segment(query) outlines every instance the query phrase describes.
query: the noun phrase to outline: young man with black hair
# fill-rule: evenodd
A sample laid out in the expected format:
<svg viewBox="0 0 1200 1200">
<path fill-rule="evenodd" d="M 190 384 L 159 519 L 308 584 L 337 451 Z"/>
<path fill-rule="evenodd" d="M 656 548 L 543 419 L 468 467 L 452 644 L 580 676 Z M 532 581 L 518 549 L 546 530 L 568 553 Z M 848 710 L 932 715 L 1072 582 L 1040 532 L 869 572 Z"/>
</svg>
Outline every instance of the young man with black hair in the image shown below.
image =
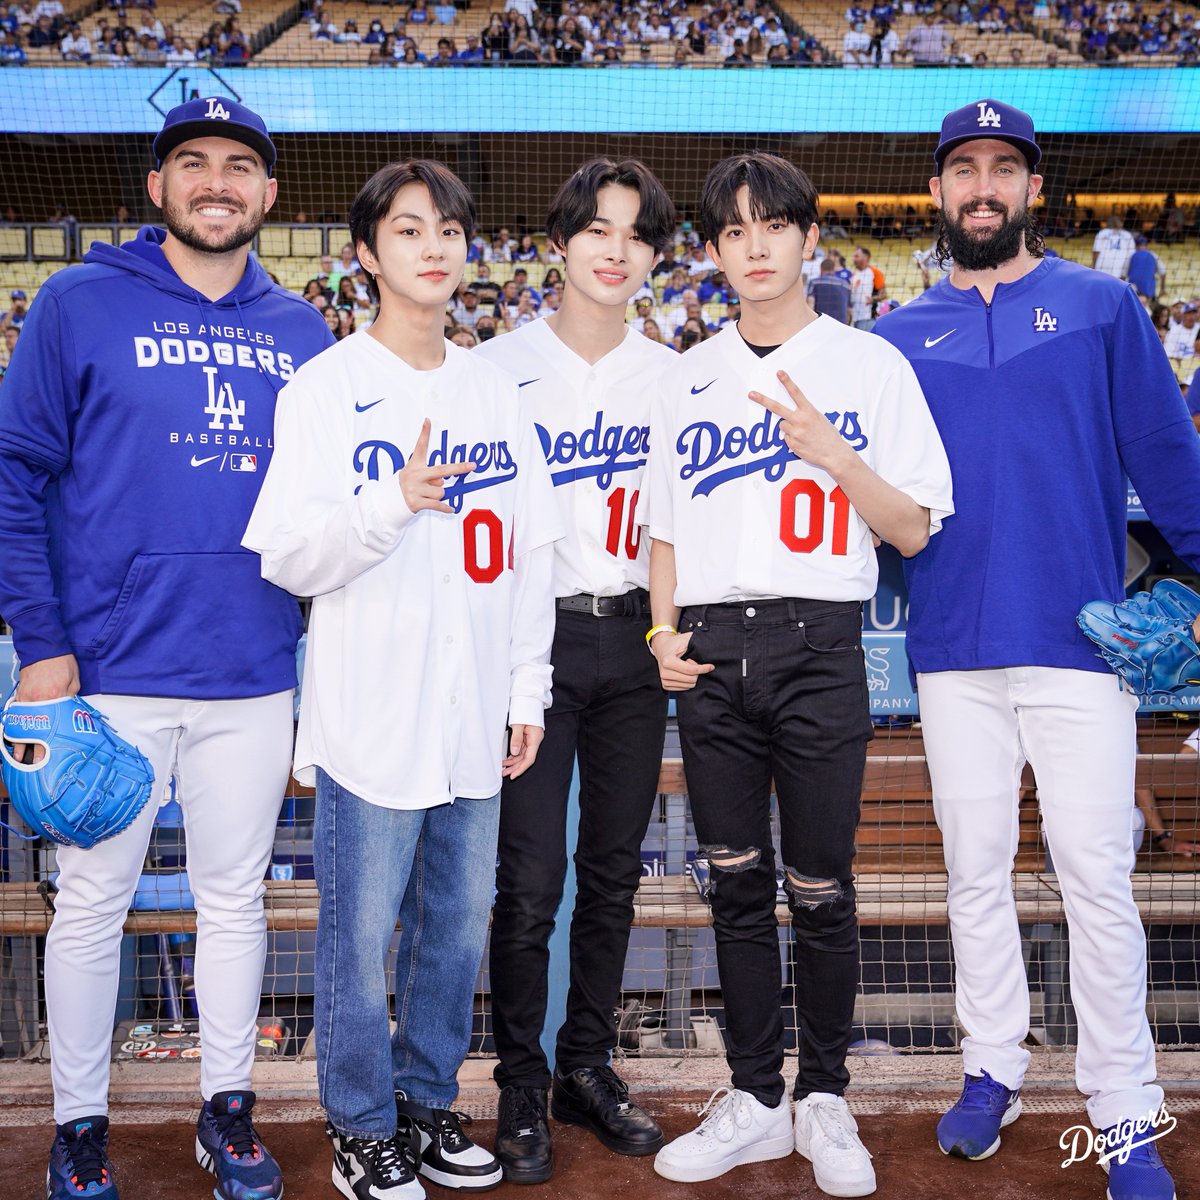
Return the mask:
<svg viewBox="0 0 1200 1200">
<path fill-rule="evenodd" d="M 711 869 L 713 918 L 733 1086 L 714 1097 L 700 1126 L 662 1149 L 654 1164 L 660 1175 L 684 1182 L 713 1178 L 742 1163 L 785 1157 L 795 1149 L 812 1161 L 817 1185 L 833 1196 L 862 1196 L 875 1190 L 875 1174 L 843 1096 L 858 975 L 858 942 L 852 864 L 865 750 L 871 734 L 861 636 L 862 606 L 878 582 L 873 534 L 909 556 L 921 549 L 953 508 L 947 460 L 913 372 L 891 348 L 808 307 L 802 268 L 817 246 L 818 197 L 806 174 L 778 155 L 753 153 L 724 159 L 711 170 L 702 191 L 701 218 L 710 254 L 741 299 L 741 316 L 678 361 L 655 389 L 643 520 L 652 538 L 650 582 L 654 623 L 648 639 L 666 689 L 677 693 L 682 750 L 696 832 Z M 784 1042 L 770 801 L 772 780 L 778 795 L 783 875 L 793 929 L 799 1050 L 794 1127 L 782 1073 Z"/>
<path fill-rule="evenodd" d="M 295 759 L 296 777 L 316 784 L 315 869 L 321 897 L 316 953 L 315 1016 L 318 1080 L 334 1146 L 333 1184 L 350 1200 L 406 1200 L 424 1194 L 410 1167 L 446 1187 L 481 1191 L 501 1181 L 500 1164 L 463 1134 L 461 1115 L 450 1111 L 472 1027 L 472 1000 L 492 902 L 501 779 L 521 775 L 534 761 L 550 696 L 554 543 L 561 530 L 545 461 L 515 385 L 504 373 L 443 339 L 444 310 L 463 273 L 475 206 L 463 182 L 440 163 L 416 161 L 385 166 L 364 186 L 350 209 L 351 235 L 381 308 L 368 333 L 347 338 L 298 374 L 279 400 L 274 459 L 244 541 L 262 554 L 264 576 L 298 595 L 314 595 Z M 401 929 L 395 968 L 395 1032 L 389 1041 L 385 966 L 399 917 Z"/>
<path fill-rule="evenodd" d="M 565 261 L 565 290 L 559 310 L 477 350 L 513 375 L 538 431 L 568 533 L 555 547 L 556 633 L 551 657 L 557 685 L 538 764 L 528 774 L 506 782 L 502 795 L 498 885 L 490 952 L 493 1027 L 499 1061 L 494 1075 L 502 1090 L 496 1150 L 510 1181 L 532 1183 L 550 1178 L 553 1152 L 545 1112 L 552 1075 L 539 1041 L 546 1014 L 548 945 L 565 878 L 567 801 L 577 754 L 580 774 L 580 826 L 575 857 L 578 893 L 571 925 L 570 984 L 565 1022 L 558 1033 L 551 1111 L 557 1120 L 587 1126 L 611 1149 L 630 1155 L 655 1154 L 664 1140 L 658 1125 L 628 1099 L 627 1089 L 608 1064 L 617 1037 L 612 1013 L 617 1004 L 641 866 L 640 849 L 656 797 L 666 721 L 666 699 L 643 643 L 649 624 L 649 549 L 636 522 L 650 413 L 646 380 L 661 373 L 674 355 L 626 326 L 626 308 L 671 240 L 676 212 L 662 184 L 640 161 L 596 159 L 582 165 L 561 187 L 547 214 L 548 241 Z"/>
</svg>

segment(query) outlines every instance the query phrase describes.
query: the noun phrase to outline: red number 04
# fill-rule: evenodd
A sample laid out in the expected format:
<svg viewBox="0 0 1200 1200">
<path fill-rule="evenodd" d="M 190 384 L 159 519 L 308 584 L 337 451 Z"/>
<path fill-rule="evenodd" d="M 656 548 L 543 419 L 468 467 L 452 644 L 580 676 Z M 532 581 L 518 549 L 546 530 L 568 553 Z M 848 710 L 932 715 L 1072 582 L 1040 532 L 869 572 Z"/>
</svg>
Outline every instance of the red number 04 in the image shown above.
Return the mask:
<svg viewBox="0 0 1200 1200">
<path fill-rule="evenodd" d="M 504 567 L 503 526 L 500 518 L 490 510 L 475 509 L 469 512 L 463 521 L 464 553 L 464 566 L 469 578 L 478 583 L 491 583 L 498 578 Z M 482 526 L 484 536 L 479 535 Z"/>
<path fill-rule="evenodd" d="M 847 555 L 850 506 L 848 499 L 840 487 L 836 487 L 827 495 L 813 479 L 796 479 L 782 489 L 779 536 L 786 547 L 797 553 L 811 553 L 823 542 L 825 533 L 825 510 L 827 498 L 833 511 L 830 552 L 835 556 Z M 806 501 L 807 516 L 802 531 L 800 527 L 801 500 Z"/>
<path fill-rule="evenodd" d="M 618 488 L 611 493 L 606 502 L 610 514 L 606 542 L 606 549 L 611 556 L 618 557 L 621 549 L 621 533 L 626 493 L 626 489 Z M 636 523 L 636 511 L 640 490 L 634 490 L 629 503 L 627 519 L 625 519 L 624 551 L 629 560 L 635 560 L 640 546 L 641 528 Z"/>
</svg>

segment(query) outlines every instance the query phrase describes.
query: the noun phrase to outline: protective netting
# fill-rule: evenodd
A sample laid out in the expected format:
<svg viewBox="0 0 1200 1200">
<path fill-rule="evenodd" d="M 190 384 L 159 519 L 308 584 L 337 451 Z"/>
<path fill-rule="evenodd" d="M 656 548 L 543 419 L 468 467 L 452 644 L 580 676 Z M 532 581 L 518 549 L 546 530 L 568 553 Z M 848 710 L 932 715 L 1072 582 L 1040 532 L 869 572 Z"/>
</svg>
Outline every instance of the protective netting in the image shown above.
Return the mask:
<svg viewBox="0 0 1200 1200">
<path fill-rule="evenodd" d="M 490 323 L 501 337 L 521 305 L 553 303 L 557 264 L 542 225 L 556 186 L 589 155 L 639 156 L 663 178 L 680 212 L 673 263 L 654 274 L 642 309 L 669 343 L 691 315 L 708 333 L 729 311 L 693 224 L 701 181 L 717 158 L 749 147 L 780 151 L 805 168 L 821 192 L 821 254 L 865 251 L 883 278 L 875 305 L 908 301 L 937 277 L 928 177 L 937 127 L 946 110 L 991 96 L 1029 111 L 1038 127 L 1045 183 L 1040 213 L 1050 251 L 1103 269 L 1130 270 L 1114 248 L 1119 230 L 1146 237 L 1139 277 L 1181 383 L 1195 370 L 1195 319 L 1183 311 L 1200 293 L 1200 93 L 1189 6 L 1142 6 L 1079 6 L 946 4 L 937 10 L 883 5 L 863 14 L 842 4 L 696 5 L 555 4 L 532 14 L 539 33 L 525 37 L 519 17 L 476 7 L 326 4 L 320 13 L 279 5 L 170 1 L 148 9 L 89 8 L 73 12 L 92 61 L 65 65 L 57 27 L 75 44 L 70 20 L 49 10 L 53 41 L 39 48 L 27 23 L 0 50 L 0 63 L 19 40 L 27 63 L 0 73 L 0 308 L 10 326 L 51 273 L 79 259 L 93 240 L 120 242 L 157 216 L 145 193 L 151 140 L 169 106 L 194 95 L 236 98 L 263 114 L 279 148 L 279 200 L 257 240 L 259 258 L 284 286 L 347 312 L 342 328 L 371 319 L 361 280 L 341 265 L 349 201 L 383 162 L 420 155 L 445 161 L 471 186 L 480 207 L 480 231 L 464 283 L 477 285 L 476 333 Z M 879 736 L 871 749 L 857 859 L 863 954 L 857 1037 L 879 1052 L 956 1044 L 941 847 L 902 652 L 905 598 L 894 558 L 868 614 L 867 666 Z M 643 848 L 645 876 L 625 976 L 619 1040 L 625 1054 L 720 1053 L 722 1013 L 713 946 L 672 732 L 665 750 L 663 792 Z M 1187 746 L 1200 696 L 1141 718 L 1135 893 L 1150 935 L 1150 1015 L 1159 1044 L 1200 1043 L 1195 863 L 1184 847 L 1200 840 L 1200 758 Z M 155 1058 L 194 1052 L 194 913 L 178 882 L 186 852 L 170 807 L 160 823 L 125 943 L 114 1054 Z M 270 939 L 262 1009 L 262 1054 L 303 1055 L 310 1030 L 316 894 L 312 881 L 312 796 L 285 800 L 268 891 Z M 53 851 L 0 834 L 0 1041 L 5 1058 L 45 1052 L 39 963 Z M 1075 1041 L 1062 899 L 1039 832 L 1033 778 L 1026 779 L 1015 887 L 1034 1000 L 1033 1038 L 1051 1046 Z M 1180 569 L 1131 496 L 1131 587 Z M 477 1053 L 491 1051 L 486 972 L 478 996 Z M 376 69 L 404 60 L 408 38 L 423 70 Z M 1152 848 L 1148 833 L 1173 829 L 1175 849 Z M 787 921 L 780 929 L 781 963 L 791 978 Z M 446 38 L 456 65 L 433 69 Z M 0 360 L 6 360 L 20 337 L 6 333 Z"/>
</svg>

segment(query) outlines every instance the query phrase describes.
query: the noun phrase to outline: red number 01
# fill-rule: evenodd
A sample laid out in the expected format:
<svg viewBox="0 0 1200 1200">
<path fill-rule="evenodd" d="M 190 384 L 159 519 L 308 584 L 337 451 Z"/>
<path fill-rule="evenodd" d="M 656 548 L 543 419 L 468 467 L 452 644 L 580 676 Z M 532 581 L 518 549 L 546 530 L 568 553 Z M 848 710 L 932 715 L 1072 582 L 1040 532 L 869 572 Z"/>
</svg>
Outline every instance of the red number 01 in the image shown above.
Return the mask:
<svg viewBox="0 0 1200 1200">
<path fill-rule="evenodd" d="M 618 488 L 611 493 L 606 503 L 610 513 L 606 541 L 607 552 L 614 557 L 618 557 L 621 547 L 621 526 L 626 494 L 626 488 Z M 641 536 L 641 527 L 636 524 L 636 511 L 640 490 L 634 490 L 629 504 L 628 515 L 625 525 L 624 550 L 627 557 L 631 560 L 635 560 L 639 551 Z"/>
<path fill-rule="evenodd" d="M 464 567 L 469 577 L 477 583 L 491 583 L 498 578 L 504 567 L 503 529 L 501 520 L 493 511 L 477 509 L 471 511 L 463 520 L 464 554 Z M 484 527 L 486 556 L 483 562 L 480 556 L 480 526 Z"/>
<path fill-rule="evenodd" d="M 830 553 L 841 556 L 847 555 L 850 506 L 848 499 L 840 487 L 835 487 L 827 497 L 822 488 L 813 479 L 797 479 L 788 484 L 781 492 L 780 526 L 779 535 L 784 545 L 796 553 L 811 553 L 823 542 L 825 530 L 825 508 L 827 498 L 833 510 Z M 807 519 L 802 533 L 798 528 L 801 497 L 807 501 Z"/>
</svg>

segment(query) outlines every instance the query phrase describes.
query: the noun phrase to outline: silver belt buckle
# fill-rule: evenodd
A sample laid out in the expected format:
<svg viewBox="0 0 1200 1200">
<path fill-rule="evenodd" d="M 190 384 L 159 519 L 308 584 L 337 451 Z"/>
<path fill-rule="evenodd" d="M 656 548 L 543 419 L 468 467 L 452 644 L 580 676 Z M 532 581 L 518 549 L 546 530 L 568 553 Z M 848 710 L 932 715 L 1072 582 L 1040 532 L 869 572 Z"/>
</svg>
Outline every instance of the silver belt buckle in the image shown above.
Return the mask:
<svg viewBox="0 0 1200 1200">
<path fill-rule="evenodd" d="M 604 615 L 600 610 L 601 601 L 608 598 L 593 594 L 591 602 L 591 609 L 594 616 L 598 618 Z"/>
</svg>

